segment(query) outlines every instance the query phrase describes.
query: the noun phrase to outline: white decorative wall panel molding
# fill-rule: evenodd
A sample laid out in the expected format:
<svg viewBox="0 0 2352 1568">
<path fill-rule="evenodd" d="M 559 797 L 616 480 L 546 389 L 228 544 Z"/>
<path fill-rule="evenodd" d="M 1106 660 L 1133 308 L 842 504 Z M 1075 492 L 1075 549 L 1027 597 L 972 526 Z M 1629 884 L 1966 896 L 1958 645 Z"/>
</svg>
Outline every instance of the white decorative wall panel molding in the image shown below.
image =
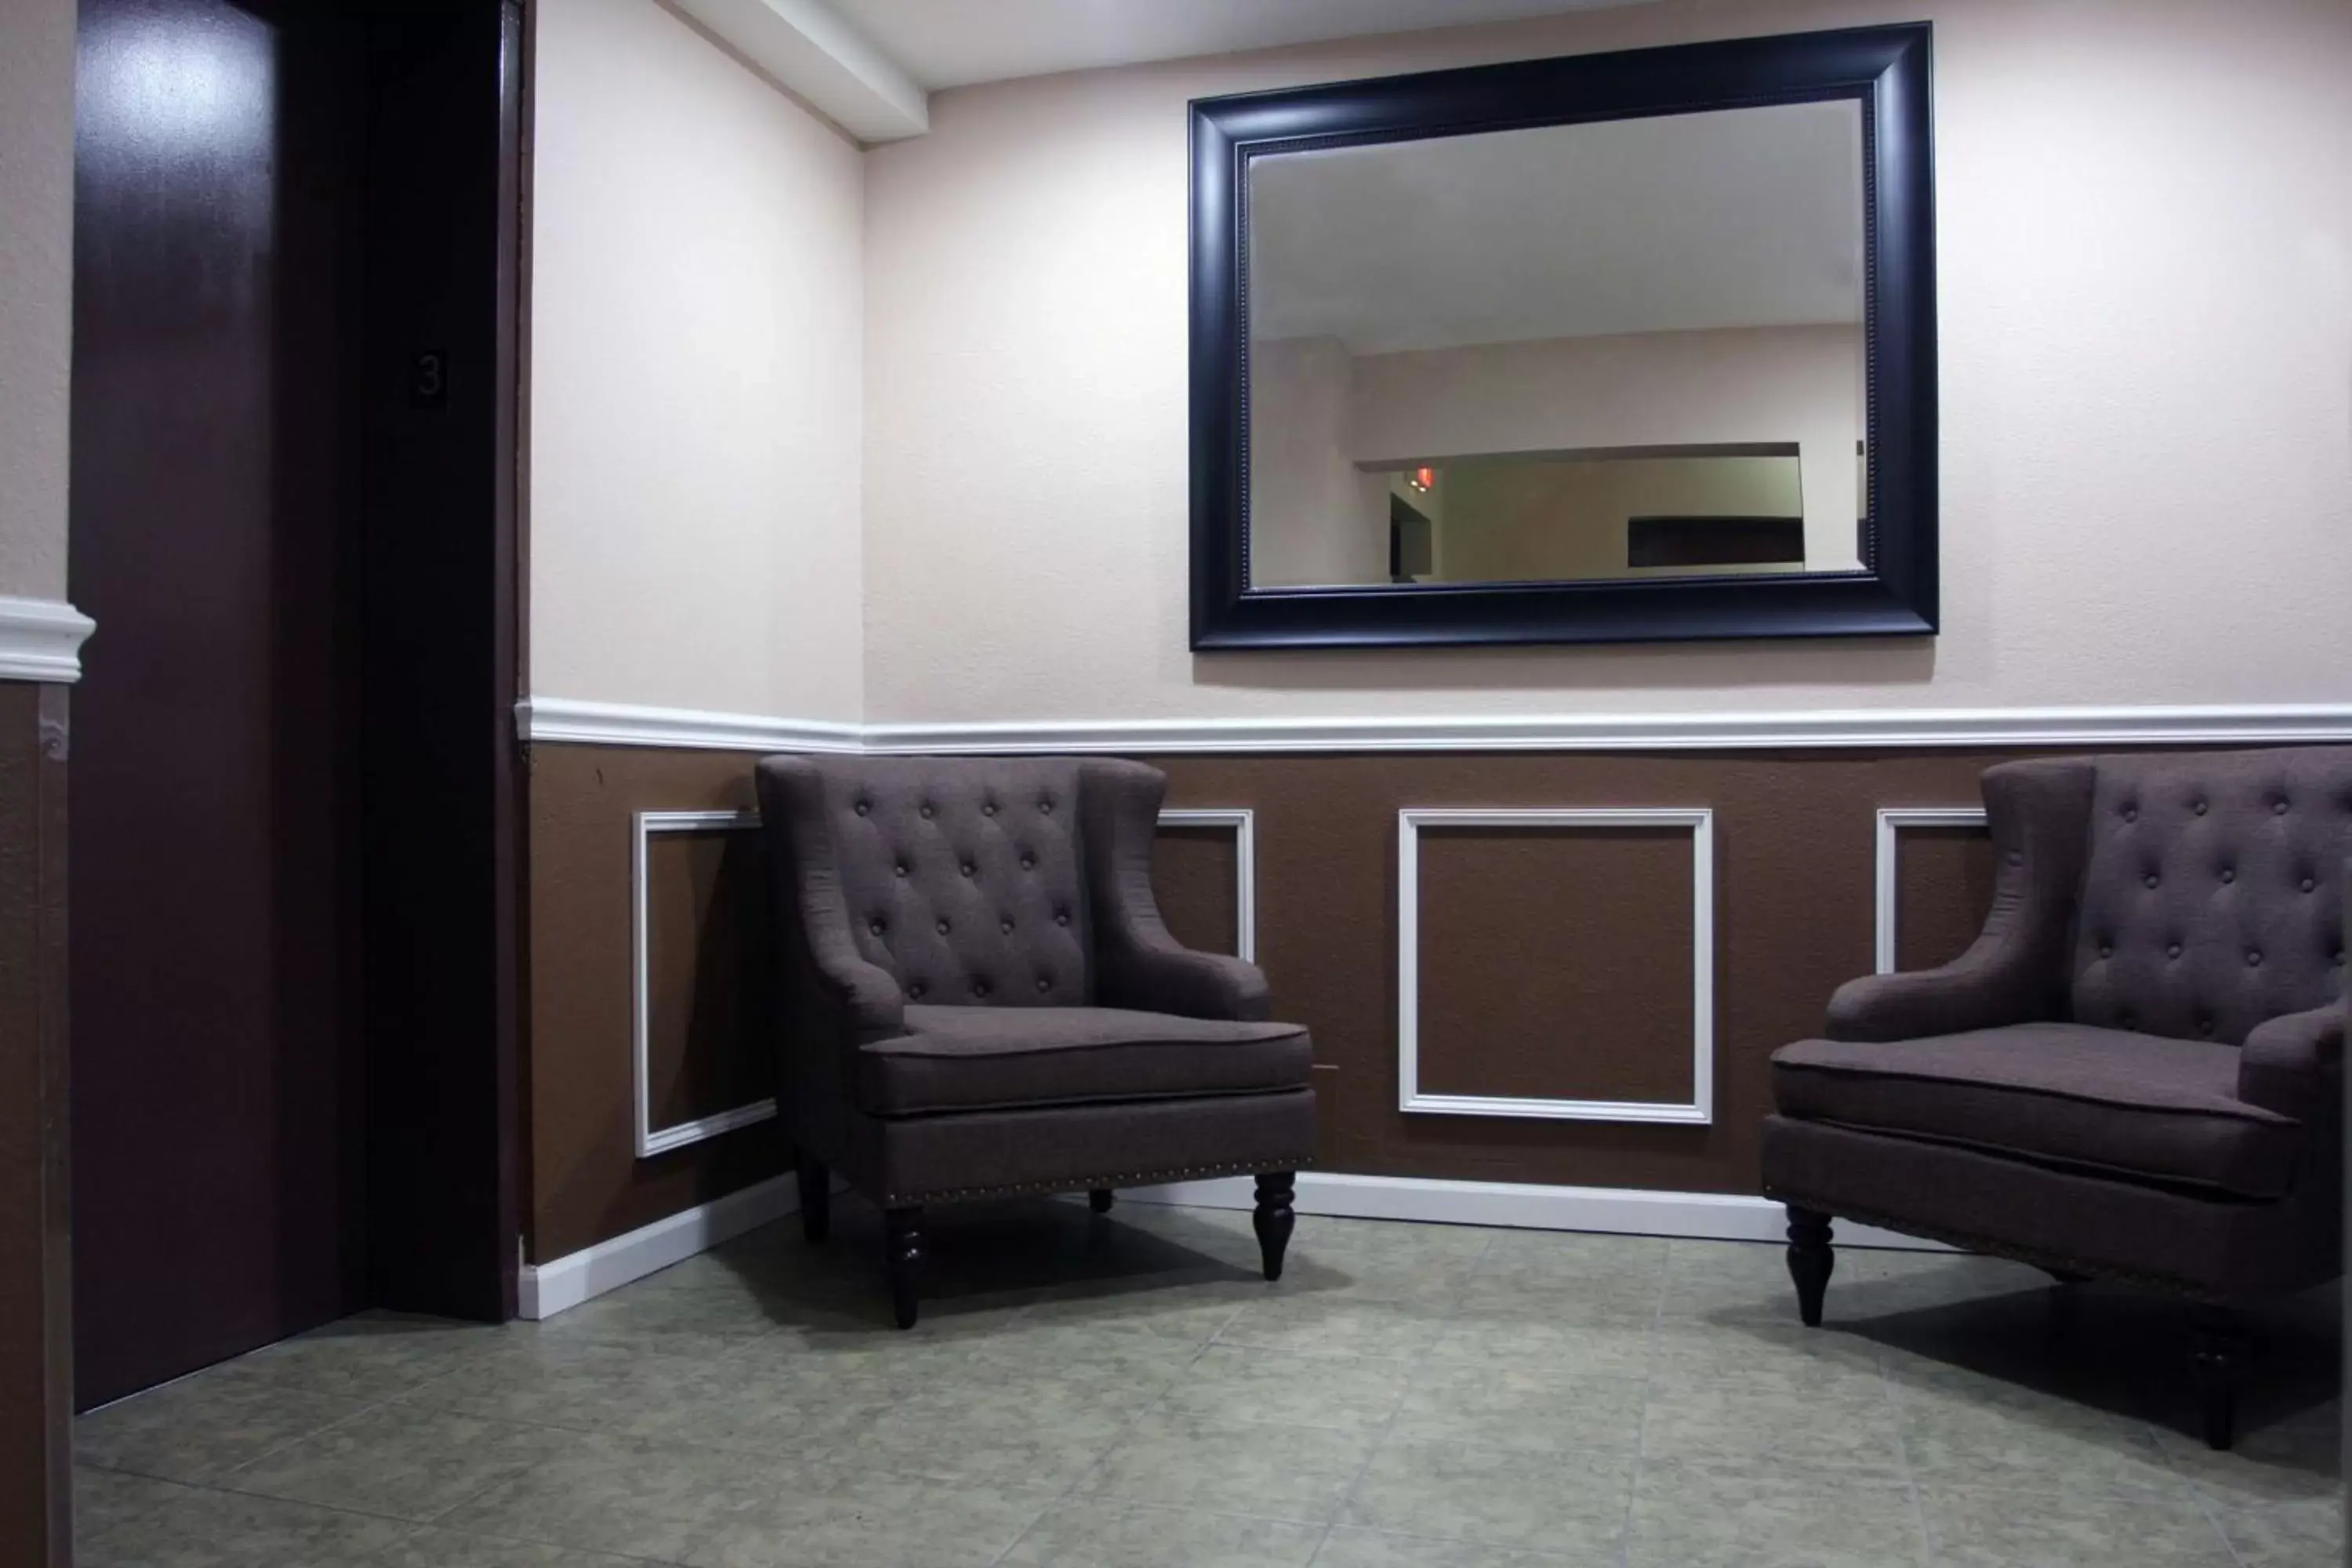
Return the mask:
<svg viewBox="0 0 2352 1568">
<path fill-rule="evenodd" d="M 633 1005 L 633 1066 L 635 1154 L 643 1159 L 683 1147 L 776 1117 L 777 1102 L 771 1097 L 685 1122 L 656 1128 L 653 1124 L 651 1078 L 651 992 L 649 891 L 651 838 L 657 834 L 753 830 L 761 822 L 756 813 L 721 810 L 640 811 L 635 815 L 631 889 Z"/>
<path fill-rule="evenodd" d="M 1876 814 L 1874 913 L 1875 972 L 1881 973 L 1894 973 L 1898 966 L 1898 933 L 1897 927 L 1899 835 L 1905 828 L 1982 827 L 1988 820 L 1982 806 L 1881 808 Z"/>
<path fill-rule="evenodd" d="M 1255 812 L 1246 808 L 1164 808 L 1158 816 L 1161 826 L 1220 826 L 1231 828 L 1235 837 L 1236 878 L 1235 902 L 1236 914 L 1235 955 L 1255 963 L 1256 929 Z"/>
<path fill-rule="evenodd" d="M 1713 812 L 1707 808 L 1631 807 L 1627 808 L 1410 808 L 1398 812 L 1397 943 L 1399 1105 L 1403 1111 L 1529 1119 L 1706 1124 L 1712 1121 L 1714 1037 L 1714 913 Z M 1687 828 L 1691 836 L 1692 944 L 1690 958 L 1692 992 L 1691 1099 L 1687 1103 L 1547 1099 L 1430 1093 L 1420 1089 L 1420 856 L 1422 834 L 1430 829 L 1495 827 L 1559 828 L 1597 831 L 1664 826 Z"/>
</svg>

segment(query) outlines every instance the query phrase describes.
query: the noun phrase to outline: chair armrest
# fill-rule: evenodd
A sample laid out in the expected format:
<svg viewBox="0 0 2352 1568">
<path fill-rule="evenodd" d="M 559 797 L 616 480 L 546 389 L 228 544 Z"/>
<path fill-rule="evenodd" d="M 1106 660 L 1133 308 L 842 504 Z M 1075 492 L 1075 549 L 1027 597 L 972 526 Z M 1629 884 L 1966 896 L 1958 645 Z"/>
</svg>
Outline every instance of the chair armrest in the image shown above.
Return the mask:
<svg viewBox="0 0 2352 1568">
<path fill-rule="evenodd" d="M 1161 930 L 1161 945 L 1136 947 L 1118 955 L 1102 953 L 1100 994 L 1105 1005 L 1187 1017 L 1261 1022 L 1270 1016 L 1270 994 L 1262 973 L 1253 964 L 1236 957 L 1186 949 Z"/>
<path fill-rule="evenodd" d="M 2237 1097 L 2244 1102 L 2306 1121 L 2332 1113 L 2337 1100 L 2345 1037 L 2346 1006 L 2341 999 L 2326 1006 L 2273 1017 L 2257 1026 L 2247 1037 L 2241 1054 Z"/>
<path fill-rule="evenodd" d="M 780 755 L 761 760 L 755 771 L 781 972 L 812 985 L 858 1041 L 904 1034 L 904 997 L 897 978 L 859 953 L 824 811 L 823 777 L 803 759 Z"/>
<path fill-rule="evenodd" d="M 1995 891 L 1984 926 L 1973 944 L 1957 959 L 1937 969 L 1864 977 L 1841 986 L 1831 1000 L 1826 1033 L 1832 1039 L 1882 1041 L 1948 1034 L 2053 1017 L 2065 975 L 2074 914 L 2083 868 L 2096 766 L 2086 760 L 2005 763 L 1985 773 L 1983 788 L 1997 863 Z"/>
<path fill-rule="evenodd" d="M 1892 1041 L 2000 1026 L 2049 1016 L 2048 994 L 2035 953 L 2020 944 L 1981 935 L 1961 957 L 1936 969 L 1865 976 L 1843 984 L 1832 995 L 1828 1011 L 1827 1038 L 1846 1041 Z"/>
<path fill-rule="evenodd" d="M 1139 763 L 1105 760 L 1082 763 L 1082 805 L 1093 916 L 1097 999 L 1106 1005 L 1201 1018 L 1261 1020 L 1270 1015 L 1270 998 L 1263 973 L 1246 960 L 1185 948 L 1166 929 L 1150 884 L 1150 854 L 1166 780 L 1158 771 Z"/>
</svg>

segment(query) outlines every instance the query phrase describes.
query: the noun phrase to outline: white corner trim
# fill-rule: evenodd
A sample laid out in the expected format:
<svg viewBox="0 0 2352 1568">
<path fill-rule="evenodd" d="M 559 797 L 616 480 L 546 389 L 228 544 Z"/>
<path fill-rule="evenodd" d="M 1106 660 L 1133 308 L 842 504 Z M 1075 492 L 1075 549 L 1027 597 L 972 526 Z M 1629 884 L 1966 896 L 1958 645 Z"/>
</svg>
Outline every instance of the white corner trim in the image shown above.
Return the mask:
<svg viewBox="0 0 2352 1568">
<path fill-rule="evenodd" d="M 641 1160 L 775 1118 L 778 1105 L 772 1097 L 699 1119 L 658 1129 L 652 1127 L 650 1069 L 651 998 L 649 894 L 649 844 L 655 834 L 749 830 L 758 827 L 761 819 L 755 812 L 725 810 L 638 811 L 634 817 L 631 885 L 633 1024 L 633 1066 L 635 1153 Z"/>
<path fill-rule="evenodd" d="M 776 79 L 863 142 L 871 143 L 922 135 L 929 128 L 927 94 L 891 58 L 821 0 L 677 0 L 679 5 Z"/>
<path fill-rule="evenodd" d="M 865 750 L 858 724 L 534 697 L 517 704 L 518 729 L 527 741 L 702 750 L 856 753 Z"/>
<path fill-rule="evenodd" d="M 1632 807 L 1624 808 L 1406 808 L 1398 812 L 1398 1061 L 1402 1111 L 1536 1119 L 1705 1124 L 1711 1122 L 1714 1044 L 1714 884 L 1711 810 L 1707 808 Z M 1419 839 L 1425 828 L 1526 826 L 1589 829 L 1685 826 L 1692 833 L 1692 910 L 1693 1099 L 1687 1103 L 1590 1100 L 1429 1094 L 1419 1089 Z"/>
<path fill-rule="evenodd" d="M 670 1215 L 624 1235 L 538 1266 L 524 1265 L 520 1271 L 518 1315 L 525 1320 L 541 1321 L 684 1260 L 798 1209 L 797 1180 L 788 1173 Z"/>
<path fill-rule="evenodd" d="M 519 731 L 527 741 L 730 750 L 903 753 L 1025 754 L 1107 752 L 1129 755 L 1450 752 L 1458 752 L 1972 747 L 2106 747 L 2352 742 L 2352 704 L 1859 710 L 1769 713 L 1616 714 L 1345 719 L 1086 720 L 963 723 L 856 723 L 668 709 L 537 697 L 518 704 Z"/>
<path fill-rule="evenodd" d="M 1980 806 L 1880 808 L 1876 813 L 1874 908 L 1875 973 L 1893 973 L 1897 968 L 1898 940 L 1897 924 L 1899 834 L 1905 828 L 1978 827 L 1987 823 L 1986 810 Z"/>
<path fill-rule="evenodd" d="M 50 683 L 72 683 L 80 678 L 79 648 L 94 629 L 94 622 L 65 601 L 0 596 L 0 679 Z"/>
<path fill-rule="evenodd" d="M 1165 808 L 1159 815 L 1159 824 L 1164 826 L 1228 826 L 1234 832 L 1236 862 L 1236 955 L 1247 962 L 1255 962 L 1256 928 L 1254 810 L 1247 808 Z"/>
<path fill-rule="evenodd" d="M 1659 1236 L 1687 1239 L 1778 1242 L 1785 1240 L 1786 1214 L 1780 1204 L 1755 1195 L 1476 1182 L 1307 1171 L 1297 1174 L 1294 1205 L 1298 1214 L 1536 1229 Z M 1254 1183 L 1248 1176 L 1186 1182 L 1121 1190 L 1125 1200 L 1246 1211 L 1254 1207 Z M 1929 1251 L 1953 1251 L 1945 1245 L 1858 1224 L 1837 1224 L 1836 1245 Z M 1300 1233 L 1292 1258 L 1312 1256 L 1311 1232 Z"/>
</svg>

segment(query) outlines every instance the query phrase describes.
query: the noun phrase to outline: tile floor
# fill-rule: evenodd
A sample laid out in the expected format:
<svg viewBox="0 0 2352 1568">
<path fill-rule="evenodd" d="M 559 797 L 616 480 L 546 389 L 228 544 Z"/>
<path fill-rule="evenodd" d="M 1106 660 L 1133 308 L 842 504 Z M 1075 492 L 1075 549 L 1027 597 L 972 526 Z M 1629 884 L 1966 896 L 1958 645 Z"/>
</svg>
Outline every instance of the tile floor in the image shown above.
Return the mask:
<svg viewBox="0 0 2352 1568">
<path fill-rule="evenodd" d="M 2336 1568 L 2340 1540 L 2332 1292 L 2276 1313 L 2240 1451 L 2214 1456 L 2191 1438 L 2177 1310 L 2126 1291 L 2087 1290 L 2074 1329 L 2056 1339 L 2042 1276 L 1994 1261 L 1915 1253 L 1842 1252 L 1824 1331 L 1800 1330 L 1778 1247 L 1301 1218 L 1284 1283 L 1259 1281 L 1245 1215 L 1126 1203 L 1097 1220 L 1076 1202 L 952 1210 L 934 1237 L 938 1291 L 913 1333 L 886 1328 L 872 1215 L 840 1213 L 833 1243 L 812 1251 L 790 1220 L 541 1324 L 491 1329 L 373 1316 L 348 1321 L 89 1415 L 79 1426 L 80 1561 L 88 1567 L 623 1568 L 631 1562 L 730 1567 L 1493 1568 L 2047 1564 L 2078 1568 Z"/>
</svg>

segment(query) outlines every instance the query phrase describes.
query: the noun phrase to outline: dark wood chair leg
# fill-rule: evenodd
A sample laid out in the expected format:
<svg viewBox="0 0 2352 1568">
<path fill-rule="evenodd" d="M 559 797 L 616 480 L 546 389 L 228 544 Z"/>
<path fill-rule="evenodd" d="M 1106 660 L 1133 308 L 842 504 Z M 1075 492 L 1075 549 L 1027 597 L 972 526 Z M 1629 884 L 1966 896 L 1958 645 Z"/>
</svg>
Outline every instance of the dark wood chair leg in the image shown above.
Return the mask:
<svg viewBox="0 0 2352 1568">
<path fill-rule="evenodd" d="M 1260 1245 L 1264 1277 L 1269 1281 L 1278 1281 L 1282 1275 L 1286 1250 L 1295 1226 L 1294 1199 L 1295 1172 L 1261 1173 L 1256 1178 L 1253 1226 Z"/>
<path fill-rule="evenodd" d="M 1787 1265 L 1798 1293 L 1801 1320 L 1808 1327 L 1820 1326 L 1826 1288 L 1834 1268 L 1831 1215 L 1791 1205 L 1787 1205 Z"/>
<path fill-rule="evenodd" d="M 888 1209 L 886 1214 L 886 1267 L 896 1323 L 900 1330 L 910 1329 L 918 1320 L 919 1292 L 925 1258 L 920 1226 L 920 1208 L 911 1206 Z"/>
<path fill-rule="evenodd" d="M 1114 1201 L 1114 1190 L 1107 1188 L 1095 1188 L 1089 1190 L 1088 1195 L 1090 1211 L 1097 1215 L 1106 1214 L 1112 1208 Z"/>
<path fill-rule="evenodd" d="M 2221 1309 L 2200 1309 L 2191 1320 L 2190 1373 L 2199 1402 L 2202 1436 L 2210 1449 L 2227 1450 L 2233 1446 L 2238 1399 L 2251 1364 L 2252 1339 L 2244 1322 L 2235 1314 Z"/>
<path fill-rule="evenodd" d="M 803 1150 L 795 1149 L 795 1160 L 800 1208 L 805 1239 L 812 1244 L 825 1242 L 829 1235 L 831 1183 L 828 1168 Z"/>
</svg>

